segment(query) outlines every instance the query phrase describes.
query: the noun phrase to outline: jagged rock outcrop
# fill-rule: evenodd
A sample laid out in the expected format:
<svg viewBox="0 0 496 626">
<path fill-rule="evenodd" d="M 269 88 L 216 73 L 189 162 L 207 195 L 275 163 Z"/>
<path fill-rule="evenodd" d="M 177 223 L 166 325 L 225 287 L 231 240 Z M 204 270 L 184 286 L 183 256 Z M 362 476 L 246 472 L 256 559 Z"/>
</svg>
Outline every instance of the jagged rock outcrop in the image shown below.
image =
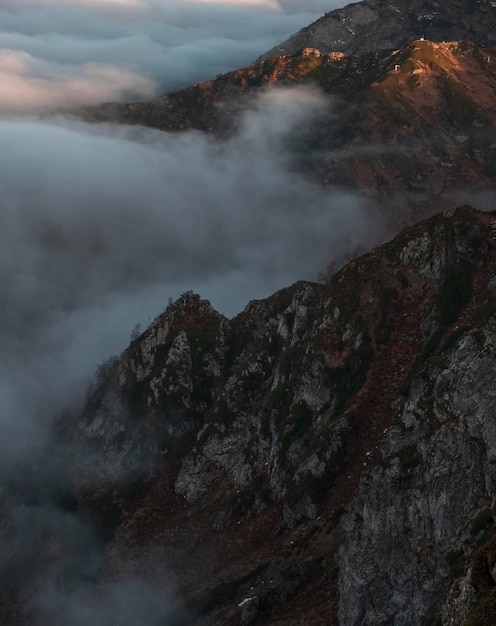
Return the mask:
<svg viewBox="0 0 496 626">
<path fill-rule="evenodd" d="M 149 472 L 156 457 L 166 459 L 175 445 L 190 434 L 197 431 L 204 415 L 215 399 L 222 380 L 227 347 L 228 320 L 214 310 L 209 303 L 198 296 L 188 292 L 156 319 L 139 339 L 134 341 L 121 359 L 113 358 L 106 367 L 106 377 L 99 376 L 99 381 L 87 405 L 84 419 L 79 424 L 75 442 L 81 443 L 75 462 L 83 473 L 96 479 L 105 489 L 128 473 L 135 477 Z"/>
<path fill-rule="evenodd" d="M 322 510 L 331 518 L 349 499 L 360 476 L 360 482 L 349 511 L 343 519 L 344 540 L 339 552 L 340 623 L 344 625 L 373 624 L 426 624 L 449 613 L 457 576 L 469 568 L 469 600 L 448 623 L 458 623 L 493 582 L 491 561 L 483 574 L 474 564 L 493 529 L 495 430 L 491 423 L 495 405 L 491 385 L 496 350 L 493 289 L 495 219 L 463 208 L 419 226 L 380 249 L 353 262 L 334 278 L 330 287 L 301 282 L 264 301 L 254 302 L 232 322 L 216 317 L 207 304 L 192 295 L 172 306 L 125 356 L 119 367 L 121 389 L 148 381 L 139 394 L 164 408 L 164 397 L 197 415 L 197 422 L 186 420 L 183 430 L 167 431 L 177 441 L 190 429 L 190 443 L 182 449 L 173 473 L 171 487 L 190 507 L 209 508 L 214 493 L 229 494 L 208 523 L 213 532 L 229 533 L 240 513 L 256 522 L 263 513 L 278 508 L 285 528 L 297 528 L 307 519 L 319 525 Z M 206 335 L 215 337 L 209 352 L 192 368 L 191 316 L 215 321 L 202 326 Z M 157 390 L 154 369 L 157 336 L 168 337 L 166 364 L 159 377 L 163 386 L 150 397 L 145 389 Z M 203 406 L 188 405 L 195 378 L 207 386 Z M 262 594 L 251 608 L 255 622 L 260 608 L 274 603 Z M 330 530 L 331 544 L 341 532 L 334 522 Z M 206 369 L 214 377 L 207 381 L 200 372 Z M 105 439 L 114 438 L 112 426 Z"/>
<path fill-rule="evenodd" d="M 168 308 L 124 354 L 89 404 L 78 431 L 79 443 L 89 443 L 101 458 L 85 475 L 84 464 L 79 465 L 74 494 L 86 511 L 98 510 L 103 499 L 113 498 L 117 531 L 108 550 L 110 571 L 139 568 L 163 558 L 176 573 L 183 588 L 207 579 L 187 602 L 203 605 L 199 597 L 234 579 L 248 581 L 256 601 L 242 619 L 262 623 L 282 609 L 277 598 L 335 589 L 336 572 L 324 555 L 342 543 L 339 553 L 340 624 L 426 624 L 449 613 L 452 595 L 457 595 L 457 577 L 469 573 L 464 585 L 470 601 L 457 610 L 455 624 L 494 586 L 492 547 L 495 437 L 491 383 L 495 355 L 494 286 L 496 218 L 463 207 L 416 226 L 382 247 L 356 260 L 332 278 L 329 286 L 300 282 L 263 301 L 253 302 L 235 319 L 227 321 L 196 295 L 188 294 Z M 215 534 L 228 549 L 214 560 L 194 559 L 196 575 L 179 562 L 180 552 L 196 533 L 207 544 Z M 226 598 L 213 603 L 199 623 L 229 623 L 232 608 Z M 337 611 L 326 601 L 312 623 L 336 623 Z M 270 519 L 272 527 L 256 549 L 248 545 Z M 309 558 L 308 582 L 298 574 L 292 593 L 294 566 L 303 567 Z M 263 566 L 272 583 L 266 590 L 255 570 Z M 129 481 L 143 491 L 137 502 L 127 494 Z M 279 557 L 269 566 L 264 559 L 279 545 Z M 298 555 L 282 549 L 281 542 L 298 547 Z M 350 506 L 341 526 L 337 523 L 345 507 Z M 232 584 L 243 595 L 243 583 Z"/>
<path fill-rule="evenodd" d="M 263 55 L 264 58 L 287 53 L 291 54 L 306 48 L 316 48 L 325 54 L 332 52 L 343 52 L 347 54 L 361 54 L 378 50 L 402 48 L 412 41 L 422 37 L 434 41 L 450 41 L 469 39 L 481 46 L 495 45 L 496 39 L 495 31 L 496 17 L 494 2 L 490 0 L 451 0 L 447 2 L 440 2 L 436 0 L 364 0 L 327 13 L 317 21 L 301 30 Z"/>
</svg>

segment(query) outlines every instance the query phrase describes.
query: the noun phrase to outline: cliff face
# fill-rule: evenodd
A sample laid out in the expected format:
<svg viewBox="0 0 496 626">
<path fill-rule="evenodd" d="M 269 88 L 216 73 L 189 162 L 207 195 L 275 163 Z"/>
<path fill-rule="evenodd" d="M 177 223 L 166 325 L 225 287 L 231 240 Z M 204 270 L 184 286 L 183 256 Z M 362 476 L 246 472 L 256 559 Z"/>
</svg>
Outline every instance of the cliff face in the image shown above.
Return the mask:
<svg viewBox="0 0 496 626">
<path fill-rule="evenodd" d="M 120 357 L 101 367 L 99 379 L 82 415 L 61 418 L 53 449 L 62 451 L 40 480 L 40 468 L 23 484 L 4 487 L 3 542 L 15 535 L 19 517 L 13 501 L 44 498 L 65 515 L 90 522 L 99 539 L 99 567 L 92 571 L 81 554 L 71 585 L 93 584 L 101 590 L 112 581 L 140 580 L 174 586 L 179 602 L 188 609 L 177 623 L 206 624 L 371 624 L 475 624 L 473 616 L 487 614 L 496 587 L 494 510 L 496 441 L 493 375 L 496 352 L 496 217 L 465 207 L 435 217 L 412 228 L 334 274 L 326 285 L 300 282 L 262 301 L 254 301 L 237 317 L 228 321 L 197 295 L 187 293 L 166 309 Z M 4 560 L 3 572 L 25 568 L 20 587 L 14 585 L 2 604 L 2 623 L 55 623 L 42 617 L 24 585 L 68 560 L 59 526 L 47 528 L 30 542 L 31 558 L 25 563 L 14 550 Z M 51 583 L 61 592 L 67 587 L 66 573 Z"/>
<path fill-rule="evenodd" d="M 362 2 L 350 4 L 343 8 L 332 11 L 266 53 L 262 58 L 266 58 L 283 53 L 293 53 L 307 47 L 317 48 L 324 53 L 337 51 L 349 54 L 362 54 L 376 50 L 398 49 L 423 36 L 432 41 L 449 41 L 469 39 L 481 46 L 495 45 L 494 27 L 496 23 L 496 17 L 493 3 L 489 0 L 451 0 L 447 3 L 434 0 L 396 0 L 392 1 L 376 0 L 366 0 Z"/>
<path fill-rule="evenodd" d="M 381 442 L 381 452 L 385 461 L 362 480 L 351 511 L 345 518 L 346 539 L 340 553 L 341 624 L 428 624 L 438 616 L 443 624 L 464 624 L 473 603 L 494 587 L 496 580 L 494 545 L 494 500 L 496 475 L 494 469 L 496 449 L 494 375 L 495 351 L 495 317 L 480 321 L 454 341 L 454 345 L 424 366 L 412 381 L 407 393 L 396 405 L 398 417 Z"/>
<path fill-rule="evenodd" d="M 412 376 L 393 404 L 396 417 L 392 425 L 384 434 L 380 447 L 383 462 L 362 478 L 350 511 L 343 521 L 346 537 L 340 553 L 341 624 L 430 624 L 437 618 L 441 624 L 489 624 L 494 617 L 493 606 L 486 596 L 495 586 L 494 517 L 495 476 L 494 472 L 495 438 L 494 357 L 495 353 L 494 274 L 483 272 L 486 297 L 479 311 L 467 310 L 461 319 L 451 319 L 451 334 L 442 342 L 433 355 L 413 371 Z M 456 282 L 460 288 L 463 283 L 463 274 L 458 274 Z"/>
</svg>

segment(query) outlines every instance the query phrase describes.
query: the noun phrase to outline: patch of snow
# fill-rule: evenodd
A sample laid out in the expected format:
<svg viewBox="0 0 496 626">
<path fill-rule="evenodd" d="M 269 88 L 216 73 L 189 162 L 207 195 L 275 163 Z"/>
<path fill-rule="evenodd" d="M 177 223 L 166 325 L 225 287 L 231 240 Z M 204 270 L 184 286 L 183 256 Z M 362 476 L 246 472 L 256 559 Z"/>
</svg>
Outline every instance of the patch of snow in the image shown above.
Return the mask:
<svg viewBox="0 0 496 626">
<path fill-rule="evenodd" d="M 241 602 L 238 603 L 238 607 L 241 607 L 250 602 L 254 600 L 256 596 L 251 596 L 253 597 L 248 597 L 244 598 Z"/>
<path fill-rule="evenodd" d="M 434 19 L 434 15 L 433 14 L 425 13 L 417 16 L 417 21 L 428 20 L 430 21 Z"/>
</svg>

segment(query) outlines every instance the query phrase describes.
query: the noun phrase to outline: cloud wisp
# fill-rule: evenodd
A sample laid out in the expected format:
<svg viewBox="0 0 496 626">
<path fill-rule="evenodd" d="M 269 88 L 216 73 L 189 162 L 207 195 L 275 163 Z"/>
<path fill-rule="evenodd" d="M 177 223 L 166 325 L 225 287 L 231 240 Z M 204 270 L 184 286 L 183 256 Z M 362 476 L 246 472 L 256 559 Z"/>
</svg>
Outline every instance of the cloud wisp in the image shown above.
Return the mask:
<svg viewBox="0 0 496 626">
<path fill-rule="evenodd" d="M 21 51 L 0 50 L 0 84 L 9 86 L 0 94 L 0 113 L 15 114 L 56 109 L 61 106 L 76 107 L 82 105 L 95 105 L 105 101 L 111 101 L 122 98 L 151 97 L 155 92 L 156 86 L 154 81 L 126 68 L 98 63 L 90 63 L 78 66 L 50 64 Z"/>
</svg>

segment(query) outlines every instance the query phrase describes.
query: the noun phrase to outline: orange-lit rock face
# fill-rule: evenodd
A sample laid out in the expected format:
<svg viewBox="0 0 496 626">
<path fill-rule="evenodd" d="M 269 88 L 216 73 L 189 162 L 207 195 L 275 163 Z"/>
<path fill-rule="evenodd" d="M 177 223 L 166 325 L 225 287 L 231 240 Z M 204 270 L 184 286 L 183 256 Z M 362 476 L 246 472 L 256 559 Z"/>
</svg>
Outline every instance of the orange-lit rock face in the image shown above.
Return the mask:
<svg viewBox="0 0 496 626">
<path fill-rule="evenodd" d="M 342 53 L 323 54 L 313 49 L 267 58 L 251 66 L 147 103 L 122 106 L 115 105 L 95 112 L 97 116 L 110 115 L 123 121 L 174 130 L 195 128 L 227 137 L 234 131 L 239 112 L 250 105 L 252 96 L 261 89 L 303 84 L 316 86 L 326 94 L 329 104 L 329 115 L 306 130 L 294 146 L 297 165 L 322 182 L 357 189 L 383 204 L 388 197 L 400 222 L 411 212 L 420 217 L 442 206 L 451 206 L 455 197 L 488 203 L 495 192 L 496 168 L 494 156 L 496 141 L 496 116 L 495 97 L 496 51 L 491 48 L 482 49 L 469 42 L 434 42 L 418 40 L 399 50 L 379 51 L 359 56 L 348 56 Z"/>
</svg>

